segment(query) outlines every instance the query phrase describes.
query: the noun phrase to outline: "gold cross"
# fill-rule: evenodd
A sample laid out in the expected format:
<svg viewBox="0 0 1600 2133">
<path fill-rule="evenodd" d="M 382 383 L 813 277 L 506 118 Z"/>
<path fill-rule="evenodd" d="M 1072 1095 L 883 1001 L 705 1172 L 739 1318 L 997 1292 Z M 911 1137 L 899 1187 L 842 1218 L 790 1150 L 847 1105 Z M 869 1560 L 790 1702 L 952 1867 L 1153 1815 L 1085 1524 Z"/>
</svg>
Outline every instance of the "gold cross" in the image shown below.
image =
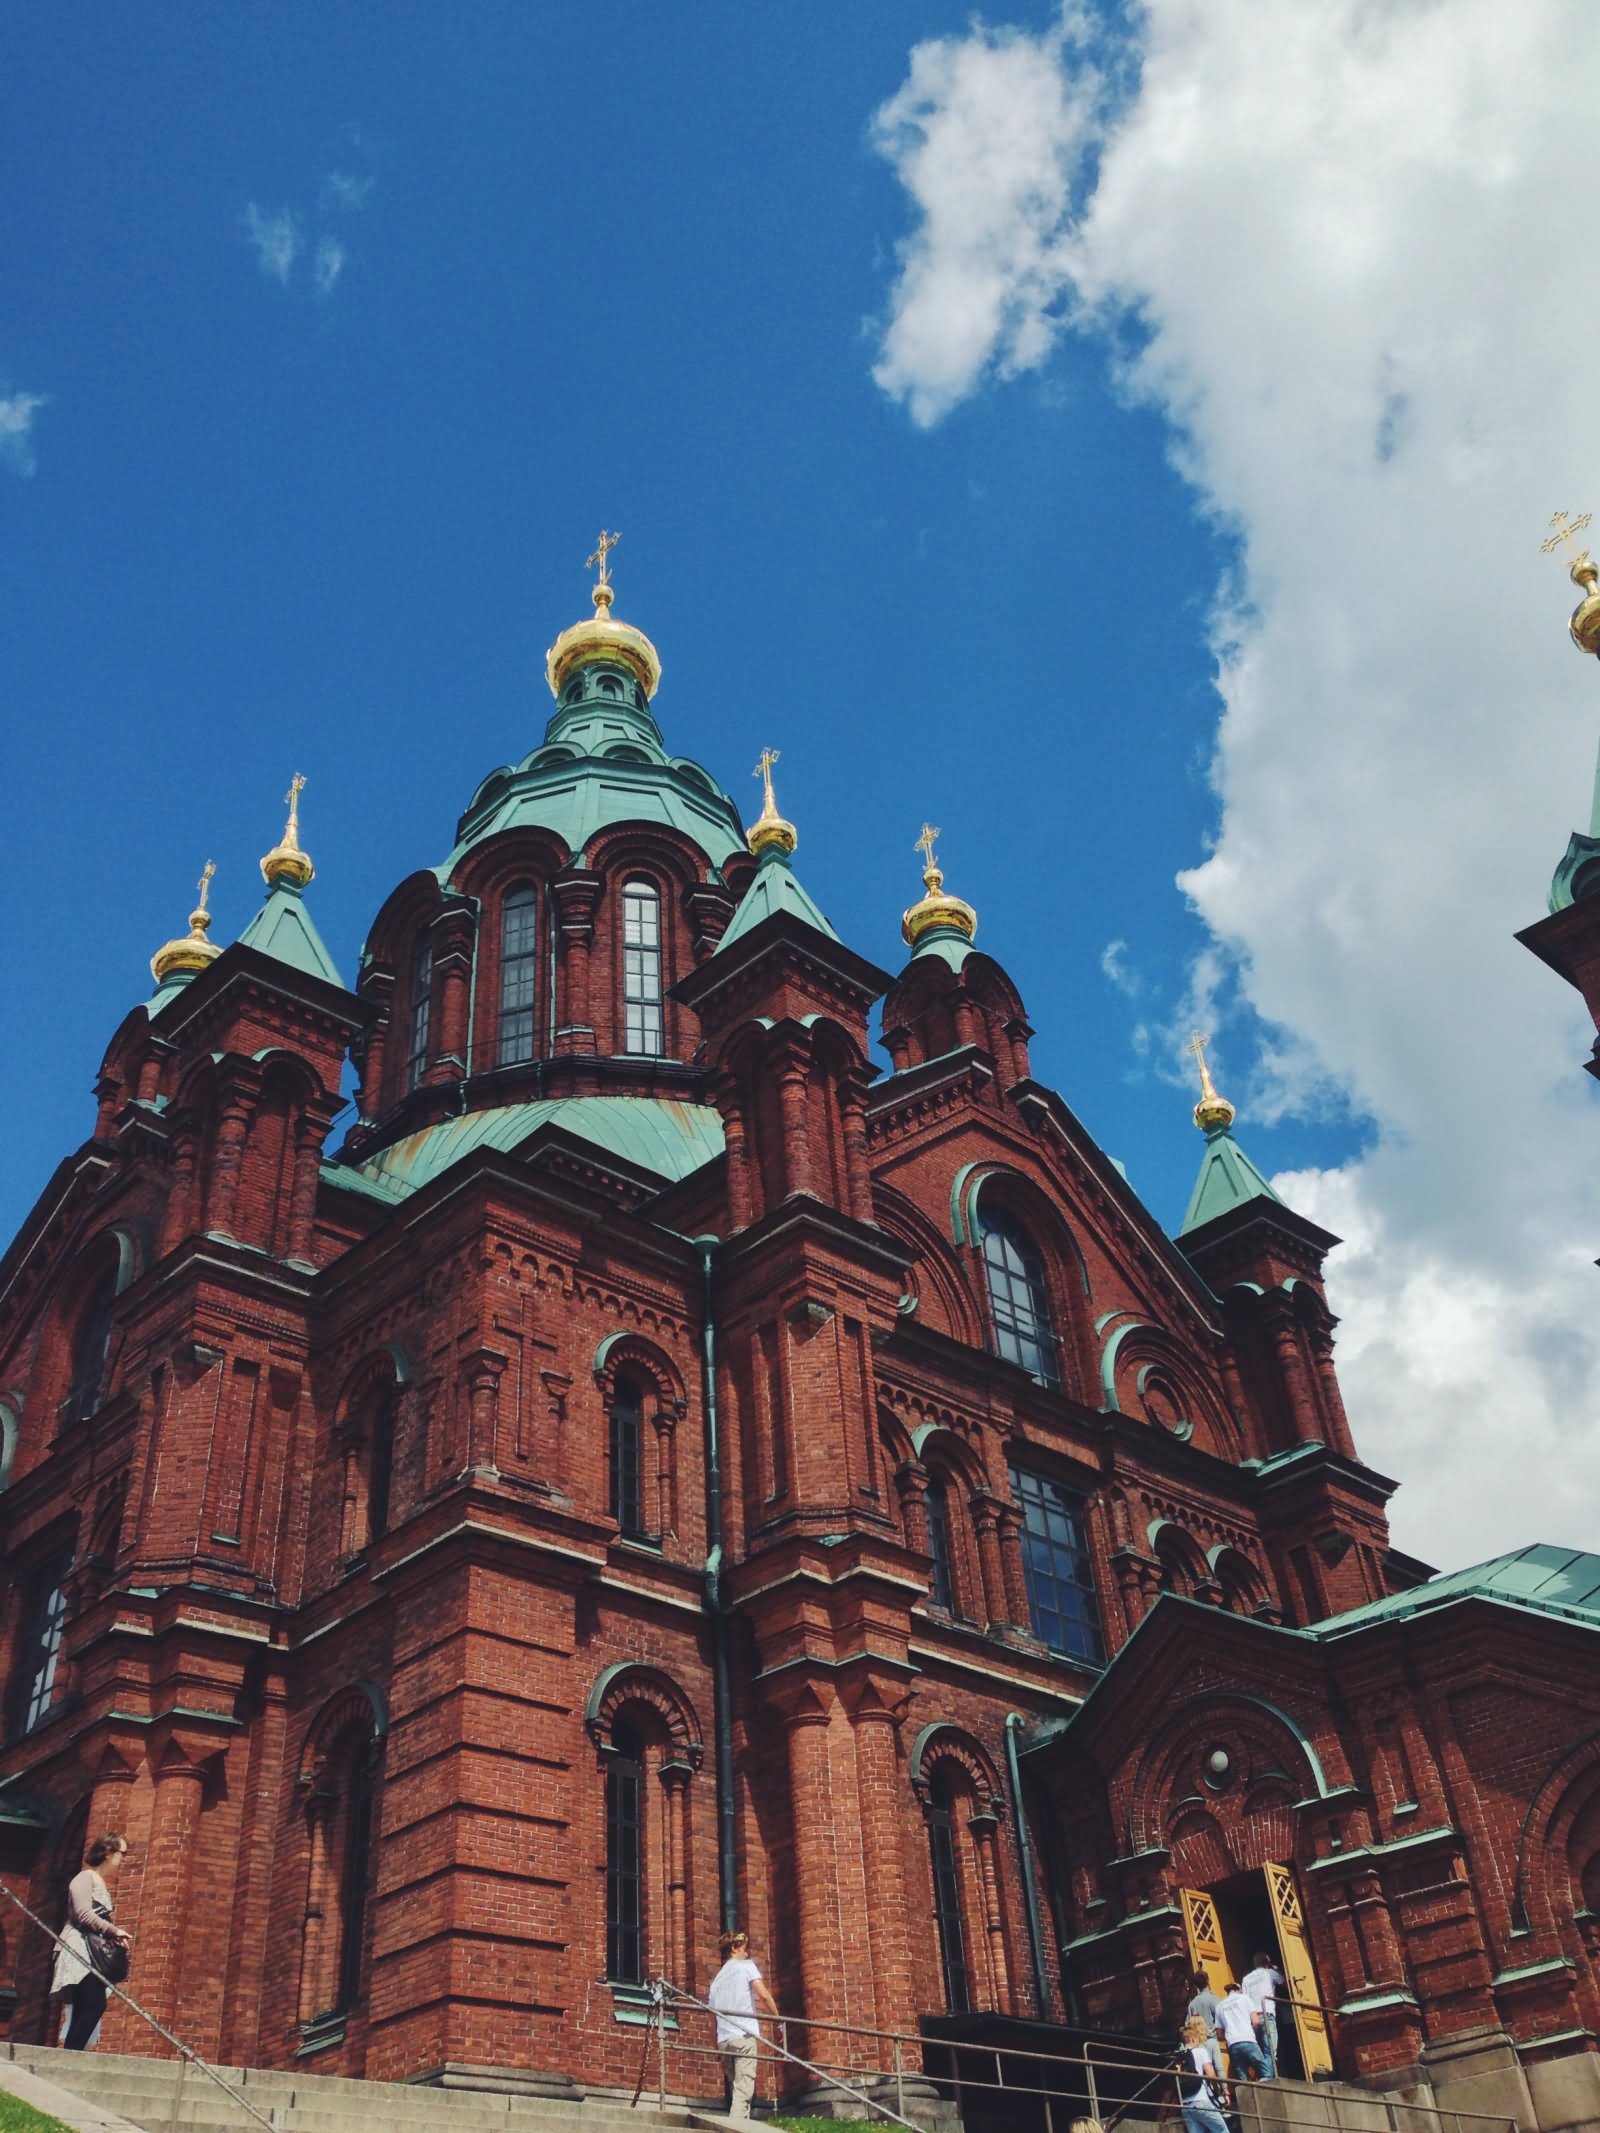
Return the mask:
<svg viewBox="0 0 1600 2133">
<path fill-rule="evenodd" d="M 299 795 L 306 782 L 304 775 L 297 772 L 292 776 L 290 787 L 285 796 L 285 802 L 289 810 L 286 838 L 292 839 L 298 828 L 298 803 Z"/>
<path fill-rule="evenodd" d="M 752 775 L 763 779 L 765 812 L 776 813 L 771 772 L 772 765 L 780 759 L 780 751 L 764 747 Z"/>
<path fill-rule="evenodd" d="M 1568 550 L 1569 560 L 1573 568 L 1587 559 L 1589 552 L 1583 551 L 1575 558 L 1571 558 L 1571 545 L 1577 535 L 1591 524 L 1591 514 L 1586 512 L 1570 522 L 1566 511 L 1556 511 L 1549 522 L 1554 530 L 1541 544 L 1540 553 L 1550 554 L 1559 546 L 1565 544 Z"/>
<path fill-rule="evenodd" d="M 1186 1048 L 1195 1056 L 1199 1070 L 1203 1098 L 1214 1098 L 1216 1094 L 1205 1055 L 1210 1037 L 1197 1032 L 1192 1035 Z"/>
<path fill-rule="evenodd" d="M 208 859 L 204 866 L 198 885 L 198 909 L 204 912 L 207 908 L 209 888 L 215 872 L 215 861 Z"/>
<path fill-rule="evenodd" d="M 926 870 L 932 870 L 935 865 L 934 849 L 937 838 L 943 832 L 925 822 L 918 839 L 914 842 L 913 849 L 923 854 Z"/>
<path fill-rule="evenodd" d="M 603 530 L 599 537 L 596 551 L 586 558 L 586 567 L 598 567 L 598 586 L 609 586 L 610 582 L 607 558 L 611 549 L 617 544 L 621 537 L 620 533 L 613 534 Z"/>
</svg>

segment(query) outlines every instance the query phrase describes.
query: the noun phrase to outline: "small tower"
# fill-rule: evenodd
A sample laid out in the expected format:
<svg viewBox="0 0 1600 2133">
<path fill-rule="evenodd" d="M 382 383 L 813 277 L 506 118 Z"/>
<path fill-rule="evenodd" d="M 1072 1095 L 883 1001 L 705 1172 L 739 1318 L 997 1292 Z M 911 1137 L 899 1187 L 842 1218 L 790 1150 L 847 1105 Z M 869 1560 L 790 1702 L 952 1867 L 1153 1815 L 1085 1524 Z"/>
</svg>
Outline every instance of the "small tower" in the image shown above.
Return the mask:
<svg viewBox="0 0 1600 2133">
<path fill-rule="evenodd" d="M 901 931 L 912 957 L 885 998 L 882 1040 L 898 1073 L 966 1049 L 982 1055 L 1002 1088 L 1029 1081 L 1028 1041 L 1032 1034 L 1020 996 L 1008 974 L 991 958 L 973 948 L 979 919 L 973 905 L 947 891 L 934 846 L 942 832 L 926 822 L 912 848 L 923 857 L 923 896 L 902 914 Z"/>
<path fill-rule="evenodd" d="M 208 859 L 199 878 L 197 904 L 189 916 L 189 933 L 165 942 L 151 958 L 150 967 L 158 989 L 147 1006 L 151 1017 L 194 976 L 214 962 L 222 951 L 219 945 L 208 938 L 212 917 L 208 907 L 210 886 L 216 871 L 214 861 Z"/>
<path fill-rule="evenodd" d="M 1588 833 L 1574 831 L 1551 880 L 1547 916 L 1517 933 L 1517 938 L 1580 992 L 1600 1032 L 1600 766 L 1597 762 Z M 1569 576 L 1581 595 L 1568 623 L 1573 643 L 1588 658 L 1600 657 L 1600 571 L 1585 548 L 1570 556 Z M 1553 530 L 1541 545 L 1546 554 L 1563 547 L 1570 554 L 1575 538 L 1591 523 L 1588 512 L 1570 521 L 1566 512 L 1557 512 L 1552 519 Z M 1600 1038 L 1598 1034 L 1585 1069 L 1600 1078 Z"/>
</svg>

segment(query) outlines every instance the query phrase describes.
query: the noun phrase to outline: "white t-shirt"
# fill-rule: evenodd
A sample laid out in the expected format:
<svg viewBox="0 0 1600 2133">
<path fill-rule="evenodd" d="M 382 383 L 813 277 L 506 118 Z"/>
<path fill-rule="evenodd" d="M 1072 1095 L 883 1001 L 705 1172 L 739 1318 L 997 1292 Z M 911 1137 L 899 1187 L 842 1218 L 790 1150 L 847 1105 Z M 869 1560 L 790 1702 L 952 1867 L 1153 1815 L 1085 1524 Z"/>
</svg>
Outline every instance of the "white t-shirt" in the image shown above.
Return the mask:
<svg viewBox="0 0 1600 2133">
<path fill-rule="evenodd" d="M 1204 2045 L 1190 2045 L 1183 2047 L 1194 2073 L 1201 2077 L 1200 2087 L 1192 2094 L 1182 2096 L 1181 2101 L 1192 2108 L 1209 2110 L 1217 2108 L 1218 2100 L 1212 2084 L 1217 2078 L 1215 2062 L 1209 2049 Z"/>
<path fill-rule="evenodd" d="M 1241 1989 L 1254 2008 L 1265 2015 L 1275 2011 L 1275 1994 L 1285 1988 L 1285 1978 L 1274 1966 L 1252 1969 L 1241 1981 Z"/>
<path fill-rule="evenodd" d="M 755 2004 L 751 1988 L 761 1977 L 760 1967 L 750 1958 L 730 1958 L 718 1971 L 708 1991 L 708 2002 L 717 2014 L 717 2042 L 719 2046 L 744 2036 L 759 2037 L 759 2021 L 755 2018 Z"/>
<path fill-rule="evenodd" d="M 1217 2021 L 1226 2043 L 1230 2045 L 1257 2041 L 1251 2001 L 1242 1989 L 1225 1996 L 1219 2003 Z"/>
</svg>

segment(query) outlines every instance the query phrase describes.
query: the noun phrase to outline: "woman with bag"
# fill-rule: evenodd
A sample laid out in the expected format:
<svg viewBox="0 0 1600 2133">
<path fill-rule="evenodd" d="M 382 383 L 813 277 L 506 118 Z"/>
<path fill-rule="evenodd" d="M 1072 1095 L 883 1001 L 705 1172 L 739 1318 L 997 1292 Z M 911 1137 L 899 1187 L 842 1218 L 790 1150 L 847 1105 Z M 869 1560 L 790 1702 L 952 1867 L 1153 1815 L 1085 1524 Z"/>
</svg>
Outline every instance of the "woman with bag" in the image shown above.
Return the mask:
<svg viewBox="0 0 1600 2133">
<path fill-rule="evenodd" d="M 97 2031 L 108 1995 L 108 1984 L 120 1982 L 128 1973 L 129 1934 L 112 1924 L 113 1904 L 109 1883 L 114 1880 L 128 1854 L 127 1840 L 118 1833 L 97 1837 L 87 1851 L 84 1868 L 68 1883 L 67 1914 L 58 1945 L 51 1987 L 52 1995 L 60 1995 L 71 2008 L 70 2021 L 61 2045 L 68 2050 L 85 2050 Z"/>
<path fill-rule="evenodd" d="M 1216 2049 L 1203 2016 L 1191 2016 L 1184 2022 L 1179 2053 L 1177 2085 L 1186 2133 L 1229 2133 L 1224 2111 L 1226 2088 L 1216 2064 Z"/>
</svg>

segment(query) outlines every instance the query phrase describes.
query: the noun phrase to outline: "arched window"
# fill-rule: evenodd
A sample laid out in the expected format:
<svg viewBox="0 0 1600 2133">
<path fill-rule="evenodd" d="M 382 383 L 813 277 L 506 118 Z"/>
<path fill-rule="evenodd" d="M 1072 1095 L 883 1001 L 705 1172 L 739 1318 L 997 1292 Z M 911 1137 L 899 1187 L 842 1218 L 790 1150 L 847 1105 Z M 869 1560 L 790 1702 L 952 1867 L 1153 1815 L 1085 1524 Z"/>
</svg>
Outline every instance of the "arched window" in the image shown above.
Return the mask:
<svg viewBox="0 0 1600 2133">
<path fill-rule="evenodd" d="M 500 993 L 497 1062 L 501 1068 L 531 1060 L 534 1054 L 537 942 L 537 892 L 531 884 L 521 884 L 508 891 L 502 909 L 500 964 Z"/>
<path fill-rule="evenodd" d="M 930 1479 L 925 1498 L 930 1560 L 930 1602 L 951 1611 L 955 1611 L 955 1586 L 952 1573 L 948 1494 L 947 1483 L 936 1475 Z"/>
<path fill-rule="evenodd" d="M 632 1728 L 620 1723 L 613 1730 L 605 1773 L 606 1851 L 606 1972 L 612 1982 L 635 1984 L 644 1983 L 644 1867 L 642 1821 L 643 1742 Z"/>
<path fill-rule="evenodd" d="M 966 2013 L 972 2007 L 962 1912 L 962 1896 L 955 1844 L 950 1783 L 946 1771 L 938 1770 L 933 1777 L 927 1810 L 935 1913 L 946 2007 L 950 2013 Z"/>
<path fill-rule="evenodd" d="M 306 1768 L 309 1853 L 298 2012 L 301 2023 L 310 2032 L 337 2025 L 362 2000 L 382 1734 L 365 1695 L 358 1691 L 337 1700 L 317 1730 L 324 1745 L 314 1751 Z"/>
<path fill-rule="evenodd" d="M 610 1407 L 609 1424 L 610 1480 L 610 1510 L 625 1535 L 639 1537 L 644 1534 L 642 1457 L 643 1445 L 643 1397 L 638 1380 L 630 1374 L 618 1377 Z"/>
<path fill-rule="evenodd" d="M 1088 1553 L 1083 1532 L 1080 1501 L 1054 1479 L 1023 1468 L 1012 1469 L 1013 1491 L 1024 1518 L 1023 1559 L 1033 1630 L 1052 1650 L 1097 1663 L 1103 1659 L 1104 1649 Z"/>
<path fill-rule="evenodd" d="M 410 1021 L 407 1063 L 407 1088 L 416 1088 L 428 1063 L 430 1033 L 433 960 L 431 937 L 425 932 L 418 939 L 413 962 L 410 999 Z"/>
<path fill-rule="evenodd" d="M 1006 1214 L 997 1212 L 980 1215 L 983 1251 L 998 1353 L 1021 1366 L 1044 1385 L 1057 1386 L 1060 1378 L 1042 1261 L 1027 1234 Z"/>
<path fill-rule="evenodd" d="M 349 2010 L 359 2000 L 362 1980 L 368 1886 L 371 1862 L 374 1785 L 370 1745 L 364 1740 L 358 1743 L 349 1761 L 345 1782 L 343 1853 L 340 1884 L 340 1941 L 337 2010 Z"/>
<path fill-rule="evenodd" d="M 8 1732 L 13 1739 L 31 1732 L 44 1719 L 53 1702 L 66 1616 L 66 1582 L 73 1560 L 71 1547 L 59 1549 L 39 1563 L 23 1585 L 22 1610 L 9 1698 Z"/>
<path fill-rule="evenodd" d="M 660 1056 L 663 1045 L 659 896 L 650 882 L 634 878 L 625 884 L 623 893 L 624 1001 L 624 1048 L 628 1053 Z"/>
<path fill-rule="evenodd" d="M 72 1342 L 70 1387 L 59 1411 L 63 1424 L 87 1419 L 98 1407 L 102 1393 L 119 1280 L 118 1261 L 114 1255 L 90 1289 L 81 1309 Z"/>
<path fill-rule="evenodd" d="M 368 1448 L 367 1505 L 367 1536 L 369 1544 L 378 1541 L 388 1531 L 392 1488 L 396 1389 L 391 1381 L 378 1393 L 373 1404 Z"/>
</svg>

